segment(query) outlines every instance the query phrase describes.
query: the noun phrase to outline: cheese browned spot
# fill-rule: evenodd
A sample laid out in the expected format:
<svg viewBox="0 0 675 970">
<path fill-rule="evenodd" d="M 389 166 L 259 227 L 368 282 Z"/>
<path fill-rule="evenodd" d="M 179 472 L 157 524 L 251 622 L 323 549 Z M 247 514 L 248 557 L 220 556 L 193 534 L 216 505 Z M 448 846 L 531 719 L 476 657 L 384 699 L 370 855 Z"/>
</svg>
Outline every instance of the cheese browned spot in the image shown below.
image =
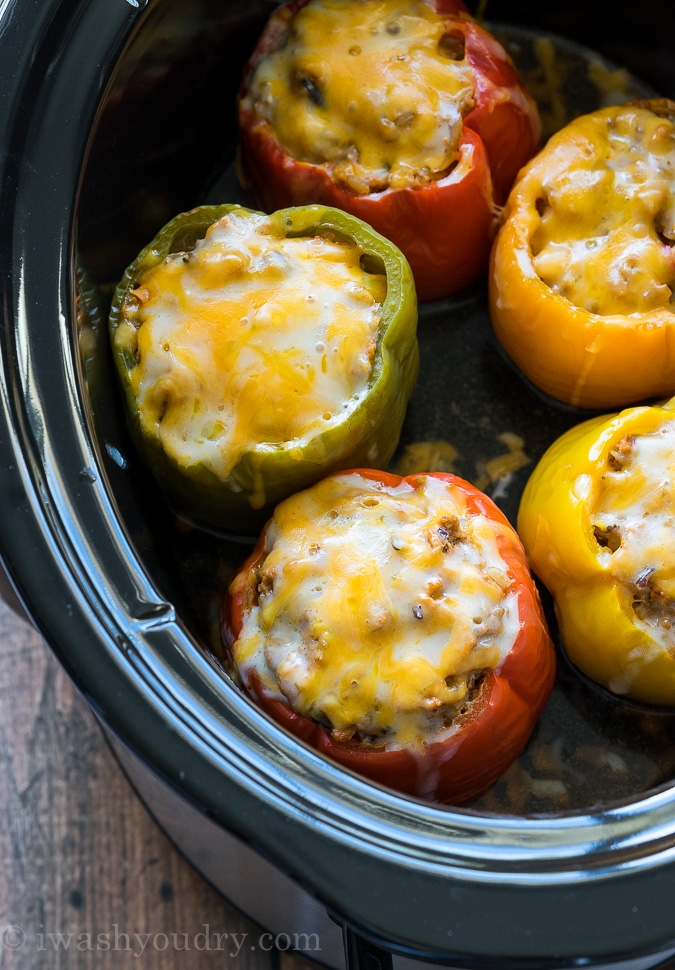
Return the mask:
<svg viewBox="0 0 675 970">
<path fill-rule="evenodd" d="M 550 287 L 578 307 L 595 314 L 632 316 L 662 310 L 673 312 L 675 221 L 675 126 L 671 120 L 640 106 L 611 107 L 577 119 L 551 140 L 530 169 L 540 222 L 532 238 L 533 265 L 538 276 Z"/>
<path fill-rule="evenodd" d="M 472 70 L 466 59 L 461 25 L 446 30 L 446 21 L 424 0 L 312 0 L 293 16 L 281 46 L 265 55 L 257 66 L 243 103 L 262 122 L 269 125 L 282 145 L 298 160 L 327 165 L 335 178 L 358 194 L 427 183 L 441 176 L 457 159 L 463 117 L 473 106 L 474 83 Z"/>
<path fill-rule="evenodd" d="M 226 477 L 246 450 L 291 442 L 299 445 L 348 416 L 366 395 L 386 287 L 385 277 L 364 271 L 360 264 L 361 250 L 355 245 L 320 236 L 285 238 L 267 217 L 236 209 L 215 223 L 191 253 L 176 253 L 145 273 L 123 307 L 123 320 L 116 335 L 117 344 L 136 356 L 137 364 L 131 371 L 130 382 L 143 427 L 159 438 L 165 451 L 182 466 L 200 462 L 220 477 Z"/>
<path fill-rule="evenodd" d="M 517 596 L 497 544 L 501 526 L 468 510 L 463 494 L 436 477 L 421 478 L 416 488 L 404 480 L 398 487 L 383 486 L 354 473 L 332 477 L 280 504 L 266 535 L 265 553 L 259 567 L 257 596 L 245 613 L 242 631 L 233 648 L 234 661 L 245 684 L 254 673 L 270 693 L 289 702 L 292 708 L 329 727 L 336 738 L 373 740 L 388 746 L 412 746 L 438 739 L 453 730 L 453 723 L 471 702 L 485 672 L 500 665 L 513 646 L 518 630 Z"/>
<path fill-rule="evenodd" d="M 617 581 L 630 595 L 636 623 L 666 649 L 675 650 L 675 421 L 667 418 L 655 431 L 636 435 L 626 435 L 612 446 L 607 455 L 606 464 L 591 511 L 591 522 L 599 548 L 599 558 Z"/>
</svg>

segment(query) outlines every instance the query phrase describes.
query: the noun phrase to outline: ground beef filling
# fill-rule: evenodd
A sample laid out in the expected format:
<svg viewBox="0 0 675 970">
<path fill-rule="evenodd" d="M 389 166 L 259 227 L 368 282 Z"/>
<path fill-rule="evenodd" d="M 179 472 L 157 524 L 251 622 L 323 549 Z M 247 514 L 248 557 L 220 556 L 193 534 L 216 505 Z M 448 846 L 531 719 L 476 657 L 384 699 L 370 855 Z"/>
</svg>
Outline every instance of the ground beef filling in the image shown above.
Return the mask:
<svg viewBox="0 0 675 970">
<path fill-rule="evenodd" d="M 298 160 L 328 167 L 334 179 L 358 194 L 426 184 L 448 172 L 457 162 L 463 118 L 474 105 L 472 70 L 466 59 L 461 21 L 451 27 L 423 0 L 312 0 L 291 19 L 285 34 L 257 66 L 241 107 L 270 128 L 283 147 Z"/>
<path fill-rule="evenodd" d="M 484 683 L 486 670 L 481 668 L 462 675 L 448 674 L 443 680 L 449 694 L 459 697 L 453 704 L 432 695 L 423 698 L 421 704 L 424 714 L 425 729 L 430 735 L 447 730 L 460 717 L 469 712 Z M 311 716 L 328 729 L 335 740 L 364 742 L 378 744 L 395 735 L 395 728 L 378 725 L 376 718 L 369 719 L 367 728 L 357 725 L 335 726 L 322 710 L 311 711 Z M 503 632 L 503 609 L 498 606 L 488 618 L 475 627 L 474 642 L 477 646 L 479 637 L 496 636 Z M 306 668 L 320 669 L 325 659 L 319 640 L 315 637 L 304 637 L 301 650 Z M 259 571 L 252 605 L 256 606 L 273 594 L 276 570 L 263 570 Z M 448 538 L 446 517 L 442 517 L 429 539 L 430 544 L 439 546 L 438 535 L 443 553 L 449 553 L 463 538 L 458 531 L 453 541 Z M 369 632 L 380 632 L 392 621 L 391 615 L 385 612 L 368 615 L 365 622 Z M 284 690 L 283 667 L 276 667 L 281 692 L 291 701 L 298 700 L 295 685 L 289 690 Z M 429 595 L 436 600 L 442 596 L 442 583 L 438 583 L 429 587 Z M 424 620 L 424 609 L 419 603 L 412 607 L 413 616 L 420 621 Z M 266 653 L 267 665 L 275 667 L 273 651 Z M 356 691 L 359 685 L 357 680 L 353 680 L 350 686 Z M 487 659 L 499 659 L 496 649 Z"/>
<path fill-rule="evenodd" d="M 361 265 L 362 250 L 355 244 L 321 235 L 287 237 L 272 218 L 236 207 L 212 225 L 190 253 L 173 253 L 144 272 L 125 302 L 115 337 L 116 346 L 137 361 L 128 378 L 144 433 L 158 439 L 167 455 L 182 467 L 201 464 L 221 480 L 228 476 L 247 451 L 287 443 L 301 445 L 348 419 L 368 393 L 386 289 L 385 275 L 367 272 Z"/>
<path fill-rule="evenodd" d="M 512 647 L 518 630 L 518 607 L 507 569 L 499 553 L 493 525 L 481 515 L 467 513 L 464 500 L 457 501 L 445 482 L 425 478 L 425 486 L 386 488 L 354 474 L 331 478 L 279 505 L 267 534 L 265 550 L 245 613 L 243 628 L 232 653 L 244 683 L 254 674 L 268 691 L 328 728 L 335 739 L 397 746 L 421 744 L 447 733 L 478 699 L 487 673 L 498 666 Z"/>
<path fill-rule="evenodd" d="M 675 127 L 672 116 L 658 114 L 639 104 L 606 109 L 578 119 L 551 140 L 534 165 L 530 178 L 541 179 L 535 206 L 540 219 L 531 243 L 534 270 L 544 283 L 578 307 L 594 314 L 630 316 L 635 314 L 672 313 L 675 309 L 675 261 L 672 254 L 675 243 Z"/>
<path fill-rule="evenodd" d="M 668 421 L 655 431 L 641 435 L 626 434 L 611 446 L 607 454 L 606 469 L 601 481 L 601 491 L 591 515 L 591 521 L 601 560 L 627 591 L 637 624 L 642 627 L 669 652 L 675 652 L 675 568 L 673 564 L 675 548 L 675 431 L 672 421 Z"/>
</svg>

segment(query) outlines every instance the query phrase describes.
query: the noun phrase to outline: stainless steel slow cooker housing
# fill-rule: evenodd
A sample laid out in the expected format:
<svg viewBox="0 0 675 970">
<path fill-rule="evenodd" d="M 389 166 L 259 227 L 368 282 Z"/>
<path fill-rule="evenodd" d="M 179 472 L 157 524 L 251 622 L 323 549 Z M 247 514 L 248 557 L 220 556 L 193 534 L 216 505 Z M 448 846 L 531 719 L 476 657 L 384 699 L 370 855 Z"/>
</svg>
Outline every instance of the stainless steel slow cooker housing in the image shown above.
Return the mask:
<svg viewBox="0 0 675 970">
<path fill-rule="evenodd" d="M 536 968 L 617 963 L 635 968 L 653 966 L 675 950 L 675 788 L 668 785 L 642 798 L 594 812 L 535 818 L 498 817 L 422 804 L 378 789 L 340 770 L 285 734 L 234 690 L 223 689 L 223 675 L 181 620 L 182 591 L 162 558 L 161 539 L 148 528 L 155 496 L 127 451 L 108 364 L 97 352 L 97 332 L 79 329 L 75 276 L 80 262 L 108 277 L 122 269 L 166 218 L 194 203 L 194 194 L 233 139 L 232 104 L 242 64 L 272 3 L 261 0 L 88 0 L 5 0 L 0 3 L 0 254 L 2 264 L 1 553 L 28 612 L 108 729 L 131 776 L 164 827 L 202 871 L 240 907 L 275 932 L 321 933 L 323 961 L 341 966 L 340 922 L 348 927 L 349 959 L 377 959 L 376 946 L 396 952 L 396 962 L 419 958 L 464 967 Z M 671 97 L 675 92 L 672 50 L 671 0 L 646 0 L 640 11 L 640 30 L 630 29 L 611 2 L 555 5 L 495 3 L 488 14 L 567 35 L 604 52 Z"/>
</svg>

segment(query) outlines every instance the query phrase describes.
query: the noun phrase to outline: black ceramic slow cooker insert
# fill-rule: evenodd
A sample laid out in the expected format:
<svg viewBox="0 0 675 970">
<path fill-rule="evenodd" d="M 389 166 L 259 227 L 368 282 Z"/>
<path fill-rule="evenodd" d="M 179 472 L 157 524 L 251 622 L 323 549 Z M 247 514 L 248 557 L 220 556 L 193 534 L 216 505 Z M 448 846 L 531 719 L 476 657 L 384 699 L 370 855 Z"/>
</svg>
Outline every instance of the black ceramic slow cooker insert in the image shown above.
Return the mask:
<svg viewBox="0 0 675 970">
<path fill-rule="evenodd" d="M 675 951 L 675 793 L 670 774 L 657 785 L 614 801 L 531 815 L 490 814 L 480 807 L 458 810 L 399 797 L 344 772 L 284 733 L 234 689 L 209 649 L 214 568 L 245 556 L 245 542 L 179 530 L 129 444 L 109 358 L 104 320 L 112 284 L 159 227 L 178 212 L 233 190 L 234 102 L 240 71 L 273 4 L 259 0 L 88 0 L 43 0 L 38 4 L 7 0 L 0 4 L 0 254 L 2 266 L 1 554 L 28 612 L 108 729 L 129 774 L 164 827 L 204 873 L 236 904 L 275 932 L 321 932 L 324 962 L 343 967 L 340 926 L 347 927 L 347 961 L 384 959 L 390 951 L 400 967 L 420 958 L 458 967 L 542 968 L 587 965 L 653 966 Z M 459 434 L 481 443 L 468 415 L 483 407 L 493 430 L 506 414 L 534 455 L 581 416 L 539 400 L 510 368 L 474 321 L 485 313 L 483 281 L 468 292 L 423 312 L 420 332 L 429 371 L 404 428 L 404 443 L 441 433 L 447 401 L 434 395 L 457 394 L 467 406 L 455 416 Z M 638 32 L 613 3 L 551 5 L 490 1 L 487 17 L 522 29 L 510 39 L 525 50 L 530 33 L 565 36 L 569 58 L 582 57 L 575 43 L 599 52 L 662 95 L 675 97 L 673 9 L 671 0 L 644 0 Z M 448 334 L 440 321 L 451 320 L 465 360 L 448 380 L 441 351 Z M 588 97 L 582 71 L 571 71 L 564 86 L 571 97 Z M 527 469 L 501 503 L 512 520 Z"/>
</svg>

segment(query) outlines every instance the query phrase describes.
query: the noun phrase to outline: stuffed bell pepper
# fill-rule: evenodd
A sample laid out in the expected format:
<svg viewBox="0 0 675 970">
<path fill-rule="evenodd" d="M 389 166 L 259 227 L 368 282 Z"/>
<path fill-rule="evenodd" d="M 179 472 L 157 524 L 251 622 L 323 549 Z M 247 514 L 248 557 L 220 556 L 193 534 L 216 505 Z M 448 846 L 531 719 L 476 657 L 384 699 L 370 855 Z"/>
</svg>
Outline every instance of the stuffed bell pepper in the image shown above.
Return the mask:
<svg viewBox="0 0 675 970">
<path fill-rule="evenodd" d="M 491 500 L 463 480 L 441 473 L 402 477 L 372 470 L 356 470 L 332 476 L 279 504 L 251 556 L 237 574 L 223 603 L 223 638 L 241 684 L 257 704 L 282 726 L 343 766 L 399 791 L 455 804 L 466 802 L 491 785 L 521 752 L 551 692 L 555 666 L 554 653 L 520 543 L 513 529 Z"/>
<path fill-rule="evenodd" d="M 486 267 L 498 211 L 519 169 L 536 149 L 540 135 L 539 115 L 502 46 L 472 20 L 459 0 L 293 0 L 272 13 L 245 71 L 239 105 L 241 178 L 257 204 L 268 210 L 287 205 L 318 201 L 357 214 L 400 247 L 412 265 L 420 300 L 436 299 L 470 284 Z"/>
<path fill-rule="evenodd" d="M 593 680 L 619 695 L 658 705 L 675 705 L 675 399 L 662 406 L 630 408 L 615 416 L 594 418 L 565 433 L 544 455 L 526 487 L 519 514 L 518 526 L 531 566 L 552 592 L 564 644 L 570 659 Z"/>
<path fill-rule="evenodd" d="M 675 391 L 675 102 L 657 99 L 608 108 L 578 118 L 556 134 L 522 172 L 509 197 L 502 226 L 493 249 L 490 279 L 490 310 L 497 337 L 522 372 L 542 390 L 565 403 L 587 408 L 617 407 Z"/>
<path fill-rule="evenodd" d="M 207 524 L 239 532 L 261 525 L 277 501 L 331 472 L 359 461 L 385 465 L 393 453 L 418 369 L 415 292 L 410 268 L 399 250 L 356 218 L 321 206 L 308 206 L 265 215 L 237 206 L 204 206 L 172 220 L 130 266 L 116 292 L 110 316 L 111 338 L 132 432 L 139 450 L 179 511 Z"/>
</svg>

